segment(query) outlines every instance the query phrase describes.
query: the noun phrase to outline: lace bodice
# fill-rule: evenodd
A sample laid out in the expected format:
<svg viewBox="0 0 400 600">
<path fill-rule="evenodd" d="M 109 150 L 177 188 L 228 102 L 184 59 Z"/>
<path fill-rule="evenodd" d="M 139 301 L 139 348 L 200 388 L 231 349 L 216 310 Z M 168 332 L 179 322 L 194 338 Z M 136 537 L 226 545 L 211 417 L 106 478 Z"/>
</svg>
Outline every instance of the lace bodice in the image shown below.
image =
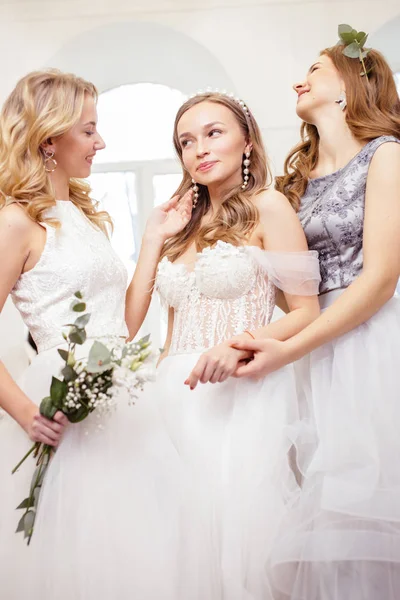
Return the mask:
<svg viewBox="0 0 400 600">
<path fill-rule="evenodd" d="M 375 152 L 381 144 L 389 142 L 400 142 L 396 137 L 382 136 L 367 143 L 357 155 L 343 168 L 329 175 L 310 180 L 305 193 L 302 199 L 298 215 L 304 229 L 310 249 L 318 251 L 321 269 L 321 278 L 320 293 L 340 288 L 348 287 L 361 272 L 363 267 L 363 231 L 366 185 L 369 166 Z"/>
<path fill-rule="evenodd" d="M 173 264 L 164 256 L 158 267 L 155 286 L 165 307 L 174 307 L 174 321 L 172 339 L 169 354 L 198 352 L 218 344 L 247 329 L 254 330 L 264 326 L 270 322 L 275 304 L 276 283 L 287 290 L 296 278 L 292 266 L 300 255 L 290 252 L 289 267 L 286 263 L 288 255 L 264 251 L 254 247 L 237 247 L 219 240 L 213 248 L 208 247 L 198 254 L 193 270 L 189 270 L 187 265 L 177 263 Z M 302 282 L 316 278 L 317 282 L 310 293 L 316 293 L 319 279 L 318 261 L 316 256 L 312 256 L 313 274 L 306 276 L 302 270 L 301 278 Z M 285 284 L 280 284 L 286 276 L 291 280 Z M 303 253 L 310 259 L 309 253 Z M 293 284 L 300 289 L 300 284 Z"/>
<path fill-rule="evenodd" d="M 50 226 L 46 226 L 47 238 L 44 250 L 37 264 L 29 271 L 21 275 L 11 293 L 14 302 L 40 351 L 45 350 L 63 343 L 62 333 L 64 324 L 71 322 L 71 301 L 76 290 L 82 292 L 91 316 L 87 329 L 88 337 L 100 337 L 106 335 L 128 335 L 124 319 L 124 312 L 127 277 L 125 268 L 113 250 L 106 236 L 89 221 L 71 201 L 57 201 L 56 206 L 52 207 L 46 215 L 57 218 L 62 226 L 57 230 Z"/>
</svg>

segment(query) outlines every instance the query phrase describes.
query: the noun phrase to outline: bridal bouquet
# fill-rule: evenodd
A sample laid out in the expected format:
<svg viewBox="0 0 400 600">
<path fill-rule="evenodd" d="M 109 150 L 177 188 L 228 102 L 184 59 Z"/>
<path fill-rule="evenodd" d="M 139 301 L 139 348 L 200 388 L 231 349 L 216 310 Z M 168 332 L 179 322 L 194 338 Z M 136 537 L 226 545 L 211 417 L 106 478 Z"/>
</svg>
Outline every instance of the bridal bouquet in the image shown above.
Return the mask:
<svg viewBox="0 0 400 600">
<path fill-rule="evenodd" d="M 52 420 L 57 411 L 62 411 L 71 423 L 78 423 L 85 419 L 94 411 L 101 416 L 111 411 L 116 404 L 119 393 L 123 390 L 127 391 L 130 402 L 134 403 L 138 389 L 142 389 L 145 382 L 153 380 L 155 371 L 151 354 L 149 335 L 136 342 L 125 343 L 121 338 L 114 338 L 107 342 L 94 341 L 87 358 L 78 360 L 75 356 L 76 345 L 82 345 L 86 340 L 86 326 L 90 319 L 90 313 L 85 313 L 86 305 L 80 292 L 76 292 L 71 308 L 75 312 L 82 313 L 73 324 L 66 325 L 70 330 L 62 335 L 67 343 L 67 349 L 57 349 L 65 365 L 61 371 L 62 378 L 53 377 L 50 388 L 50 395 L 41 401 L 40 414 Z M 16 532 L 23 532 L 29 545 L 33 533 L 37 507 L 41 488 L 54 448 L 44 443 L 36 442 L 11 472 L 14 473 L 31 454 L 35 457 L 37 466 L 32 479 L 29 494 L 16 509 L 23 509 L 24 513 L 19 522 Z"/>
</svg>

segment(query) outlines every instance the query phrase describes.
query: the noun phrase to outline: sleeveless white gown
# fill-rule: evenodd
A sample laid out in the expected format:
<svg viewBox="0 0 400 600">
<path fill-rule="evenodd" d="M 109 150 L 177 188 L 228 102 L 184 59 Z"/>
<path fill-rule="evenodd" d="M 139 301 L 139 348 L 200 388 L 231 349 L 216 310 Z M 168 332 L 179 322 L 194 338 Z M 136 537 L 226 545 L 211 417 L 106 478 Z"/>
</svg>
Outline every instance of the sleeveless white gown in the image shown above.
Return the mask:
<svg viewBox="0 0 400 600">
<path fill-rule="evenodd" d="M 180 499 L 181 461 L 166 434 L 152 400 L 155 395 L 149 393 L 144 403 L 140 399 L 134 407 L 121 401 L 113 414 L 104 417 L 104 429 L 100 430 L 94 414 L 81 424 L 69 426 L 49 468 L 44 484 L 31 546 L 27 547 L 22 535 L 14 533 L 22 511 L 14 510 L 28 492 L 35 461 L 29 458 L 16 474 L 11 476 L 11 470 L 31 445 L 24 431 L 6 414 L 0 420 L 0 597 L 5 600 L 129 600 L 177 600 L 177 542 Z M 48 394 L 51 377 L 59 374 L 60 360 L 56 348 L 63 343 L 61 326 L 71 321 L 70 303 L 74 292 L 81 290 L 92 318 L 86 330 L 91 338 L 109 335 L 126 336 L 124 309 L 127 273 L 105 238 L 70 201 L 58 201 L 48 214 L 62 222 L 59 231 L 47 226 L 47 242 L 39 262 L 32 270 L 21 276 L 12 292 L 14 301 L 38 346 L 39 353 L 25 373 L 22 388 L 36 404 Z M 80 351 L 84 353 L 91 344 L 90 339 Z"/>
</svg>

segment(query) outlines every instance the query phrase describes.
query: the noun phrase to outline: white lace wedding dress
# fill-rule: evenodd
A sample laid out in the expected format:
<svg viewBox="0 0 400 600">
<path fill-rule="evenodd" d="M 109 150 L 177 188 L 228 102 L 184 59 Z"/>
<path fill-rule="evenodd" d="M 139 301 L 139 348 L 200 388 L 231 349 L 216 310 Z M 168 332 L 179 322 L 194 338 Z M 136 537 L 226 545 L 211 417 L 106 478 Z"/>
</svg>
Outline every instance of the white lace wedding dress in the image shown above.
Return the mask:
<svg viewBox="0 0 400 600">
<path fill-rule="evenodd" d="M 248 329 L 254 330 L 265 325 L 270 321 L 275 304 L 276 285 L 292 294 L 315 294 L 318 288 L 319 268 L 316 253 L 282 253 L 266 252 L 256 247 L 238 247 L 219 241 L 214 248 L 207 248 L 199 254 L 192 270 L 182 264 L 172 264 L 166 257 L 161 261 L 156 279 L 156 287 L 165 306 L 175 308 L 172 341 L 168 357 L 163 360 L 158 370 L 157 397 L 169 433 L 186 467 L 188 480 L 188 494 L 183 522 L 185 535 L 180 539 L 180 600 L 274 600 L 278 598 L 271 586 L 268 567 L 270 553 L 281 518 L 285 512 L 285 498 L 296 492 L 297 484 L 290 466 L 289 451 L 297 436 L 298 410 L 293 367 L 289 366 L 259 381 L 230 379 L 221 384 L 199 384 L 193 392 L 183 383 L 203 351 Z"/>
<path fill-rule="evenodd" d="M 29 547 L 15 530 L 22 512 L 14 509 L 28 494 L 35 461 L 30 457 L 12 477 L 11 470 L 31 445 L 24 431 L 7 415 L 0 419 L 0 597 L 5 600 L 128 600 L 177 600 L 177 576 L 178 520 L 181 474 L 181 461 L 167 436 L 153 404 L 149 383 L 147 400 L 132 406 L 121 400 L 114 414 L 105 416 L 101 431 L 95 413 L 81 424 L 69 426 L 49 468 L 43 487 L 33 538 Z M 58 375 L 61 361 L 56 348 L 63 344 L 62 325 L 71 322 L 71 298 L 79 289 L 84 295 L 91 318 L 87 330 L 90 337 L 116 335 L 125 337 L 124 308 L 127 273 L 105 238 L 70 201 L 58 201 L 48 216 L 56 217 L 62 225 L 59 231 L 47 226 L 47 242 L 40 260 L 33 269 L 20 277 L 12 292 L 13 299 L 38 346 L 39 353 L 26 372 L 22 386 L 29 397 L 38 404 L 48 393 L 52 375 Z M 87 351 L 90 339 L 81 352 Z"/>
</svg>

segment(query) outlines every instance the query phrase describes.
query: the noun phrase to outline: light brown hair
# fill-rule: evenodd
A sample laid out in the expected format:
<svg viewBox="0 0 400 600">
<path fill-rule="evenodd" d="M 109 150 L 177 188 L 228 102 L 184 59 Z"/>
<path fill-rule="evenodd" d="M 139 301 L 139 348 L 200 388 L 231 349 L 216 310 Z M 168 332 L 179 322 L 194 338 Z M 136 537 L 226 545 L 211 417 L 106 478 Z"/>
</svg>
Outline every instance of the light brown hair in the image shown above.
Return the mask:
<svg viewBox="0 0 400 600">
<path fill-rule="evenodd" d="M 81 115 L 86 93 L 97 100 L 98 92 L 93 84 L 72 74 L 68 74 L 52 69 L 30 73 L 20 80 L 5 102 L 0 115 L 0 208 L 12 201 L 17 202 L 35 222 L 44 222 L 59 227 L 57 220 L 44 217 L 45 210 L 55 205 L 56 200 L 49 176 L 45 169 L 44 156 L 42 144 L 50 138 L 63 135 L 77 123 Z M 83 180 L 71 179 L 69 183 L 69 198 L 87 217 L 91 222 L 106 232 L 106 223 L 112 224 L 108 213 L 98 211 L 95 204 L 90 197 L 90 186 Z"/>
<path fill-rule="evenodd" d="M 342 54 L 343 45 L 337 45 L 322 51 L 319 55 L 325 55 L 329 57 L 340 74 L 345 84 L 347 104 L 345 116 L 348 127 L 356 139 L 366 143 L 380 136 L 394 136 L 400 139 L 400 102 L 393 74 L 387 62 L 381 53 L 373 49 L 369 52 L 364 60 L 369 77 L 361 76 L 362 66 L 358 59 L 349 58 Z M 317 164 L 319 147 L 319 134 L 315 125 L 303 122 L 301 126 L 301 141 L 290 152 L 285 161 L 284 168 L 284 175 L 276 178 L 274 187 L 288 198 L 294 208 L 298 209 L 301 198 L 305 192 L 310 174 Z"/>
<path fill-rule="evenodd" d="M 253 201 L 254 196 L 264 190 L 271 181 L 269 168 L 260 130 L 250 110 L 245 111 L 235 100 L 220 94 L 208 92 L 195 96 L 184 103 L 176 115 L 173 140 L 175 149 L 183 169 L 183 179 L 175 194 L 184 195 L 192 185 L 190 174 L 185 170 L 182 159 L 182 151 L 177 131 L 178 124 L 184 113 L 194 106 L 206 101 L 220 104 L 228 108 L 234 115 L 247 141 L 252 145 L 249 181 L 247 188 L 243 191 L 240 185 L 229 191 L 213 220 L 206 225 L 201 225 L 202 218 L 211 208 L 210 198 L 207 187 L 198 183 L 199 195 L 197 205 L 193 211 L 192 218 L 183 231 L 168 240 L 163 249 L 162 256 L 166 256 L 173 262 L 194 242 L 198 251 L 208 246 L 213 246 L 219 239 L 239 246 L 246 240 L 257 225 L 259 220 L 258 211 Z"/>
</svg>

